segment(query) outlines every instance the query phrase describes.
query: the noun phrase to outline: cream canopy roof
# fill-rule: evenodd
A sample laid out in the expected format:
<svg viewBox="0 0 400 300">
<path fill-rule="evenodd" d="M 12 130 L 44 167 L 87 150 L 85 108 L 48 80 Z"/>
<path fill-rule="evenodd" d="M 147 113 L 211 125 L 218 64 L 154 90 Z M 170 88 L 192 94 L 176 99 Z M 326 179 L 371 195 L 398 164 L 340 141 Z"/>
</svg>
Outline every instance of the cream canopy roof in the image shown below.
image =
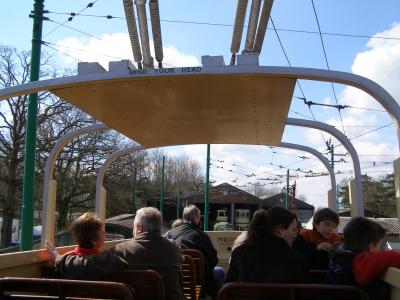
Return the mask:
<svg viewBox="0 0 400 300">
<path fill-rule="evenodd" d="M 107 125 L 139 143 L 146 148 L 187 144 L 235 144 L 280 145 L 296 79 L 266 76 L 262 74 L 199 74 L 194 76 L 136 77 L 126 77 L 121 79 L 93 81 L 84 85 L 78 84 L 52 89 L 53 93 L 69 102 Z"/>
</svg>

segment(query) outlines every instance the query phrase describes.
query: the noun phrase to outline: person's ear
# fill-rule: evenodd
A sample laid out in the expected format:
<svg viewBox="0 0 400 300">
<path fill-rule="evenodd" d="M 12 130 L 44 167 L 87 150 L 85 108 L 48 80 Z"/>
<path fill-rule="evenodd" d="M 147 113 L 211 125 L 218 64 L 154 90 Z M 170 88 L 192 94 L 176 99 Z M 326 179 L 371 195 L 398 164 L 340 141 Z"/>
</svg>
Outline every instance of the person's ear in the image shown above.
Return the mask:
<svg viewBox="0 0 400 300">
<path fill-rule="evenodd" d="M 274 233 L 275 235 L 280 237 L 281 235 L 282 237 L 282 231 L 283 227 L 282 226 L 279 226 L 275 227 Z"/>
<path fill-rule="evenodd" d="M 137 226 L 137 230 L 136 230 L 138 234 L 142 233 L 143 232 L 143 228 L 142 224 L 138 223 Z"/>
</svg>

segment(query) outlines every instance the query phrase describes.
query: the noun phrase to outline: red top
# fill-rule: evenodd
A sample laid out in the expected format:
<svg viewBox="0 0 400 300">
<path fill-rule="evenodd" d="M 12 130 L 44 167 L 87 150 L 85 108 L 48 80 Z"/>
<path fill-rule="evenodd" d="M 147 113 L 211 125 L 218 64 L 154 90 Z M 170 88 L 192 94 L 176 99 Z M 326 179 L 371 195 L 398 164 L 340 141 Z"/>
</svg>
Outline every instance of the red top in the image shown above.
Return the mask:
<svg viewBox="0 0 400 300">
<path fill-rule="evenodd" d="M 354 275 L 357 283 L 361 285 L 365 285 L 371 283 L 375 279 L 383 275 L 389 267 L 400 268 L 400 253 L 393 251 L 380 251 L 382 252 L 366 253 L 358 253 L 355 257 L 352 264 L 353 270 Z"/>
<path fill-rule="evenodd" d="M 312 230 L 308 229 L 303 229 L 300 233 L 306 241 L 312 242 L 317 245 L 318 245 L 323 242 L 327 242 L 331 244 L 340 243 L 342 240 L 341 236 L 335 233 L 334 233 L 327 239 L 322 236 L 317 230 L 313 229 Z"/>
<path fill-rule="evenodd" d="M 75 255 L 82 256 L 87 256 L 100 253 L 99 252 L 99 249 L 95 248 L 83 248 L 79 246 L 78 245 L 75 249 L 70 251 L 66 253 L 66 255 L 77 256 Z"/>
</svg>

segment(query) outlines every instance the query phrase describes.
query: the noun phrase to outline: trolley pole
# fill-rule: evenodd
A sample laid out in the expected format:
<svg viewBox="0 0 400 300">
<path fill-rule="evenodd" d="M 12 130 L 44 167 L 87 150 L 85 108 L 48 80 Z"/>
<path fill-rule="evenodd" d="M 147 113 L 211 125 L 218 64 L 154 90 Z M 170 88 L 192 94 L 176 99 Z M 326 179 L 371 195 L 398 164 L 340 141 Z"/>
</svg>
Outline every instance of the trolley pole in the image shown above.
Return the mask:
<svg viewBox="0 0 400 300">
<path fill-rule="evenodd" d="M 289 191 L 289 168 L 287 171 L 287 182 L 286 187 L 285 202 L 285 208 L 288 209 L 288 205 Z"/>
<path fill-rule="evenodd" d="M 132 201 L 131 205 L 133 214 L 134 213 L 136 213 L 136 198 L 137 180 L 137 169 L 135 166 L 133 174 L 133 188 Z"/>
<path fill-rule="evenodd" d="M 25 140 L 24 172 L 23 179 L 23 196 L 21 214 L 21 239 L 20 250 L 23 251 L 32 250 L 33 238 L 33 226 L 34 204 L 35 170 L 36 141 L 37 119 L 37 107 L 38 93 L 29 94 L 29 99 L 27 113 Z M 30 82 L 39 80 L 41 45 L 43 20 L 44 0 L 34 0 L 34 5 L 33 16 L 30 15 L 33 19 L 32 45 L 31 52 L 30 75 Z"/>
<path fill-rule="evenodd" d="M 207 144 L 207 151 L 206 170 L 206 179 L 205 190 L 204 209 L 204 231 L 207 231 L 208 229 L 208 217 L 209 197 L 209 178 L 210 158 L 210 144 Z"/>
<path fill-rule="evenodd" d="M 163 156 L 162 163 L 161 181 L 160 194 L 160 211 L 163 215 L 164 209 L 164 176 L 165 160 L 165 156 Z"/>
<path fill-rule="evenodd" d="M 334 155 L 335 157 L 334 151 L 334 147 L 331 143 L 330 147 L 331 161 L 332 170 L 334 174 L 334 162 L 335 164 Z M 336 194 L 336 198 L 334 199 L 333 200 L 336 206 L 337 211 L 339 211 L 339 206 L 338 202 L 337 193 Z M 336 187 L 331 187 L 334 188 L 336 189 Z"/>
</svg>

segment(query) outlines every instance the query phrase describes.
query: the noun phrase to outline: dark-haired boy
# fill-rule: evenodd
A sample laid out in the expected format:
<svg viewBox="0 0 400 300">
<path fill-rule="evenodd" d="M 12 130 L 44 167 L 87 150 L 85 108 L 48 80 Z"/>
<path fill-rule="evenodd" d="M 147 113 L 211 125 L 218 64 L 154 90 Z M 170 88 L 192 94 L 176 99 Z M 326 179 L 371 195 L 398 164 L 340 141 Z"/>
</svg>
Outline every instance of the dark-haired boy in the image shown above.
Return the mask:
<svg viewBox="0 0 400 300">
<path fill-rule="evenodd" d="M 298 250 L 306 254 L 308 258 L 310 269 L 316 269 L 327 270 L 329 263 L 329 252 L 332 248 L 334 244 L 341 242 L 341 237 L 335 232 L 339 223 L 339 217 L 334 211 L 328 208 L 322 208 L 316 212 L 313 218 L 313 229 L 302 229 L 293 246 Z"/>
<path fill-rule="evenodd" d="M 385 229 L 379 224 L 369 219 L 362 217 L 356 217 L 349 222 L 344 229 L 344 240 L 343 249 L 338 249 L 337 253 L 335 253 L 330 262 L 327 277 L 327 283 L 334 284 L 356 285 L 364 289 L 369 295 L 371 299 L 390 299 L 390 287 L 379 279 L 386 271 L 390 267 L 400 268 L 400 254 L 394 251 L 382 251 L 382 244 L 386 234 Z"/>
</svg>

